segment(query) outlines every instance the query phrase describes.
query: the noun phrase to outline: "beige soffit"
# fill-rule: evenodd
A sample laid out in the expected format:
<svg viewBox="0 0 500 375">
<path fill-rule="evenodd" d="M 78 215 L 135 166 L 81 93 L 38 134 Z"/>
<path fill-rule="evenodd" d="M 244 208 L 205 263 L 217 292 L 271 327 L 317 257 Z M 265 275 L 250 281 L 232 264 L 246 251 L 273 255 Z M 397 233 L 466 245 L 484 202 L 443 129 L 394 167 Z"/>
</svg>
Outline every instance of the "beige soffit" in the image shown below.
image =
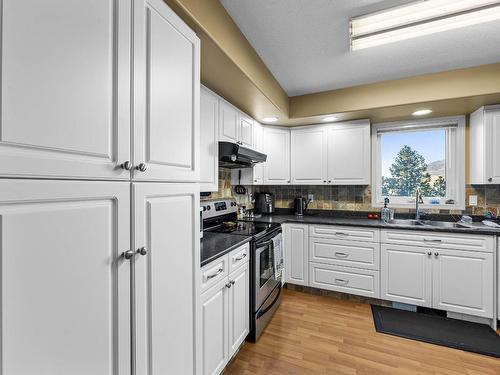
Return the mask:
<svg viewBox="0 0 500 375">
<path fill-rule="evenodd" d="M 369 118 L 374 122 L 393 121 L 408 119 L 416 108 L 428 107 L 433 110 L 433 116 L 443 116 L 470 113 L 482 105 L 500 103 L 500 63 L 425 75 L 293 97 L 289 98 L 266 66 L 246 39 L 218 0 L 165 0 L 179 16 L 196 31 L 201 40 L 201 79 L 204 84 L 239 108 L 258 120 L 268 116 L 275 116 L 279 118 L 279 125 L 292 126 L 319 123 L 324 115 L 334 113 L 341 120 Z"/>
</svg>

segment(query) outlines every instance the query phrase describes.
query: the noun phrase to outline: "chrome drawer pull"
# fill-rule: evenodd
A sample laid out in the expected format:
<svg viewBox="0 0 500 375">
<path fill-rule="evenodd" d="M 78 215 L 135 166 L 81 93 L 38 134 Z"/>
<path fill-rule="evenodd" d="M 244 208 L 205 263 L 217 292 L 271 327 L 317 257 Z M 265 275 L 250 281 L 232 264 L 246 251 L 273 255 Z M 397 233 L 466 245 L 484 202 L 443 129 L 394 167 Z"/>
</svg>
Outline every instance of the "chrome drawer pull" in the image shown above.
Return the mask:
<svg viewBox="0 0 500 375">
<path fill-rule="evenodd" d="M 334 232 L 334 235 L 344 236 L 348 236 L 350 234 L 343 232 Z"/>
<path fill-rule="evenodd" d="M 247 254 L 245 253 L 243 254 L 239 257 L 235 258 L 234 259 L 233 263 L 243 260 L 245 257 L 246 259 Z"/>
<path fill-rule="evenodd" d="M 431 242 L 440 243 L 443 241 L 440 239 L 434 239 L 424 238 L 424 242 Z"/>
<path fill-rule="evenodd" d="M 209 275 L 206 277 L 207 279 L 208 280 L 213 278 L 219 275 L 223 272 L 223 270 L 221 267 L 217 272 L 211 275 Z"/>
<path fill-rule="evenodd" d="M 338 257 L 342 258 L 346 258 L 350 255 L 342 252 L 335 252 L 335 256 Z"/>
<path fill-rule="evenodd" d="M 335 283 L 343 285 L 347 285 L 349 282 L 349 280 L 339 279 L 336 278 L 334 281 L 335 281 Z"/>
</svg>

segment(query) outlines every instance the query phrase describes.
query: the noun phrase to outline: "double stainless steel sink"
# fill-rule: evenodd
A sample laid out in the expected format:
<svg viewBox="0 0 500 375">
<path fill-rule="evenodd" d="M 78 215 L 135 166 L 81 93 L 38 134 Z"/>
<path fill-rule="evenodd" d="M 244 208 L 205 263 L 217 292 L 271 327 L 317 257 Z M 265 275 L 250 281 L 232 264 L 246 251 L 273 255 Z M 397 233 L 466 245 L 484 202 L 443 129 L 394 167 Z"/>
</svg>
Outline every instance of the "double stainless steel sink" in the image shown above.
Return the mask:
<svg viewBox="0 0 500 375">
<path fill-rule="evenodd" d="M 401 219 L 394 219 L 387 222 L 388 225 L 400 226 L 419 227 L 428 227 L 451 228 L 464 228 L 471 229 L 471 226 L 457 222 L 434 221 L 428 220 Z"/>
</svg>

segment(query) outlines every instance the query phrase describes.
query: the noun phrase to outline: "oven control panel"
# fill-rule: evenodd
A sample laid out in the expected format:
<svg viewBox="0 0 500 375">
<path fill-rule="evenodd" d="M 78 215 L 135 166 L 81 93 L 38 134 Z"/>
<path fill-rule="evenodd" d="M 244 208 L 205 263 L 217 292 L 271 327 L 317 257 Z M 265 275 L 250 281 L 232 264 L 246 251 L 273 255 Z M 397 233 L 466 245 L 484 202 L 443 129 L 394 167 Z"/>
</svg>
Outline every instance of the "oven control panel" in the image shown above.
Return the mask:
<svg viewBox="0 0 500 375">
<path fill-rule="evenodd" d="M 225 200 L 204 201 L 200 202 L 200 206 L 202 213 L 202 218 L 205 219 L 226 214 L 237 212 L 237 202 L 233 199 L 227 199 Z"/>
</svg>

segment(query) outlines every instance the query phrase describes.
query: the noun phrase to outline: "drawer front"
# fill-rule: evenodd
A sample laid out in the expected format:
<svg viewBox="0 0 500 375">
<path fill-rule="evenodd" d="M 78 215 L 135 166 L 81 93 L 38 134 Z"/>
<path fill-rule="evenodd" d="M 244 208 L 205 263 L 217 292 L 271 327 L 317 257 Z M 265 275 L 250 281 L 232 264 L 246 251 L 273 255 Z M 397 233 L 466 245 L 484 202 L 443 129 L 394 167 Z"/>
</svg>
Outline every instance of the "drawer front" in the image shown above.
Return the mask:
<svg viewBox="0 0 500 375">
<path fill-rule="evenodd" d="M 493 252 L 494 244 L 494 237 L 486 235 L 463 234 L 439 232 L 417 231 L 393 230 L 381 230 L 381 243 L 402 245 L 417 246 L 437 248 L 448 248 L 458 250 L 476 251 L 485 252 Z"/>
<path fill-rule="evenodd" d="M 323 264 L 311 263 L 309 272 L 310 278 L 310 286 L 318 288 L 364 296 L 375 298 L 379 298 L 380 294 L 379 285 L 379 271 L 365 270 Z"/>
<path fill-rule="evenodd" d="M 231 273 L 236 269 L 245 264 L 248 263 L 249 257 L 249 245 L 248 243 L 244 245 L 235 249 L 229 253 L 228 259 L 229 263 L 229 273 Z"/>
<path fill-rule="evenodd" d="M 336 240 L 325 238 L 319 238 L 311 237 L 309 243 L 309 258 L 311 262 L 329 264 L 375 270 L 379 270 L 380 246 L 378 243 Z"/>
<path fill-rule="evenodd" d="M 221 280 L 227 277 L 229 273 L 228 260 L 228 255 L 226 255 L 204 266 L 201 270 L 201 288 L 200 292 L 204 292 L 211 287 L 216 284 Z"/>
<path fill-rule="evenodd" d="M 311 237 L 328 238 L 340 240 L 362 241 L 373 242 L 379 242 L 379 232 L 380 232 L 378 228 L 366 228 L 345 226 L 333 225 L 310 225 L 310 233 L 309 234 Z"/>
</svg>

